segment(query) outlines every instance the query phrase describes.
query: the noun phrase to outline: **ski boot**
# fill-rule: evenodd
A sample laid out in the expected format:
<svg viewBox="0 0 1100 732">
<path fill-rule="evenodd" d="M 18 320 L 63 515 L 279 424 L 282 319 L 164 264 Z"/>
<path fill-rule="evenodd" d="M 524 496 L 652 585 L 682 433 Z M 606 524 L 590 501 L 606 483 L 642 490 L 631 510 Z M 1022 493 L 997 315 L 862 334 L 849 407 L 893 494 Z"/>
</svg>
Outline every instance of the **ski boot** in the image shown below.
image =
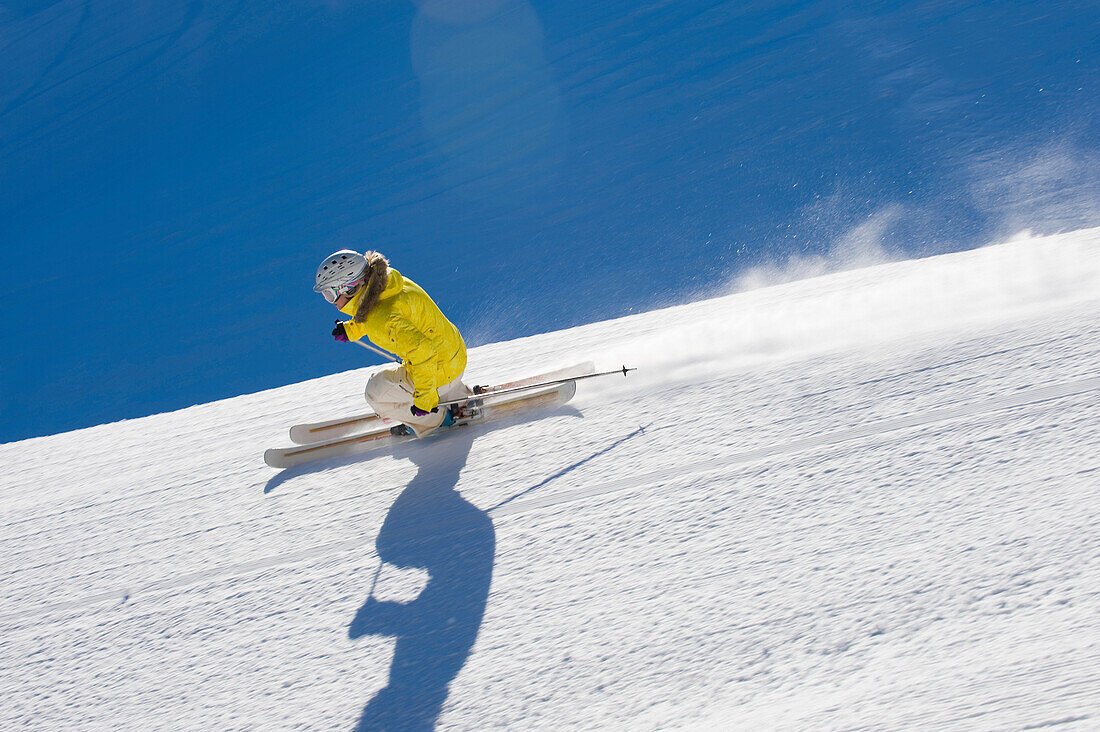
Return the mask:
<svg viewBox="0 0 1100 732">
<path fill-rule="evenodd" d="M 448 411 L 448 416 L 445 420 L 444 425 L 459 423 L 467 423 L 479 418 L 482 414 L 482 400 L 478 399 L 471 399 L 464 403 L 451 405 Z"/>
<path fill-rule="evenodd" d="M 460 410 L 458 405 L 450 405 L 445 411 L 443 420 L 439 427 L 449 427 L 455 425 L 457 420 L 465 416 Z M 402 423 L 394 426 L 390 428 L 390 434 L 397 437 L 415 436 L 414 430 L 407 425 Z"/>
</svg>

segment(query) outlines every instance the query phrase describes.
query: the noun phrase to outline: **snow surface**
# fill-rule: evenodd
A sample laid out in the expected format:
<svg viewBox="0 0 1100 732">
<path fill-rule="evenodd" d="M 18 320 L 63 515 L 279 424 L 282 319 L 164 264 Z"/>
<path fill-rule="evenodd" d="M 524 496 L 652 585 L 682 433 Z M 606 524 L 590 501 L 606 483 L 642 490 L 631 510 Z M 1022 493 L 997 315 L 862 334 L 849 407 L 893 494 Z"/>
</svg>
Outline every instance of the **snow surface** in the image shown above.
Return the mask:
<svg viewBox="0 0 1100 732">
<path fill-rule="evenodd" d="M 583 383 L 574 402 L 552 413 L 471 428 L 397 450 L 276 473 L 262 463 L 263 448 L 285 444 L 288 425 L 360 410 L 367 369 L 131 421 L 0 446 L 3 572 L 0 728 L 73 729 L 451 729 L 997 729 L 1100 728 L 1100 228 L 835 274 L 475 349 L 468 374 L 479 383 L 595 357 L 598 367 L 638 366 L 637 374 Z"/>
</svg>

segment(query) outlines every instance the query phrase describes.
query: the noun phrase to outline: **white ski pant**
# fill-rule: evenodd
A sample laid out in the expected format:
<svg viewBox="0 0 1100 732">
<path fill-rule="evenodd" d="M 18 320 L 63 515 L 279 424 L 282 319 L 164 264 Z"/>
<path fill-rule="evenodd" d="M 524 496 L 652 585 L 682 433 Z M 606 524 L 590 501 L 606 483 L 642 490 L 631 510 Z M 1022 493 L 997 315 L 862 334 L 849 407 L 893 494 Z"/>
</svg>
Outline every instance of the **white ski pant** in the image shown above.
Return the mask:
<svg viewBox="0 0 1100 732">
<path fill-rule="evenodd" d="M 439 427 L 444 418 L 446 407 L 441 406 L 437 412 L 417 417 L 412 414 L 414 388 L 403 366 L 396 366 L 381 370 L 372 375 L 368 381 L 365 392 L 366 400 L 378 415 L 403 423 L 411 427 L 418 437 L 423 437 Z M 462 398 L 471 392 L 462 382 L 461 377 L 437 389 L 441 402 Z"/>
</svg>

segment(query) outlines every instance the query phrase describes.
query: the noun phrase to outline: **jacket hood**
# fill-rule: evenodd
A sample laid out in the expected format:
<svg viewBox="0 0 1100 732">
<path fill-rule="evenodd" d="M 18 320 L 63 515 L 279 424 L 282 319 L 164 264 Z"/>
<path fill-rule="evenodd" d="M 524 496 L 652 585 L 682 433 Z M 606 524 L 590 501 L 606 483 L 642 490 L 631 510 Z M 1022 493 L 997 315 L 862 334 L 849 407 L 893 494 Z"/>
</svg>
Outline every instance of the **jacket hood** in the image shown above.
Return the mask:
<svg viewBox="0 0 1100 732">
<path fill-rule="evenodd" d="M 368 251 L 363 254 L 367 261 L 367 280 L 363 290 L 356 298 L 358 302 L 355 306 L 353 320 L 357 323 L 364 323 L 371 311 L 383 297 L 391 296 L 401 289 L 402 284 L 400 275 L 394 270 L 390 269 L 387 259 L 381 253 Z"/>
</svg>

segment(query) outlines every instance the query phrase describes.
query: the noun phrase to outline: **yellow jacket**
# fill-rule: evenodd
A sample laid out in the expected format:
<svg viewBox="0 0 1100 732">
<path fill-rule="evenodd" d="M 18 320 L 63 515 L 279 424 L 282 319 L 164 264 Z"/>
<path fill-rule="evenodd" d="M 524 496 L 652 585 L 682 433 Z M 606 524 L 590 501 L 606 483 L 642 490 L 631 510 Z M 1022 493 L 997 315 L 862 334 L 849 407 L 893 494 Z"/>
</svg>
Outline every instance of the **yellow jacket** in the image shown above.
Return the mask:
<svg viewBox="0 0 1100 732">
<path fill-rule="evenodd" d="M 390 267 L 383 256 L 374 252 L 367 252 L 369 279 L 340 311 L 353 317 L 343 325 L 349 340 L 358 340 L 365 335 L 376 345 L 401 357 L 414 389 L 414 406 L 429 411 L 439 405 L 438 388 L 460 377 L 467 366 L 466 347 L 460 333 L 422 288 Z"/>
</svg>

